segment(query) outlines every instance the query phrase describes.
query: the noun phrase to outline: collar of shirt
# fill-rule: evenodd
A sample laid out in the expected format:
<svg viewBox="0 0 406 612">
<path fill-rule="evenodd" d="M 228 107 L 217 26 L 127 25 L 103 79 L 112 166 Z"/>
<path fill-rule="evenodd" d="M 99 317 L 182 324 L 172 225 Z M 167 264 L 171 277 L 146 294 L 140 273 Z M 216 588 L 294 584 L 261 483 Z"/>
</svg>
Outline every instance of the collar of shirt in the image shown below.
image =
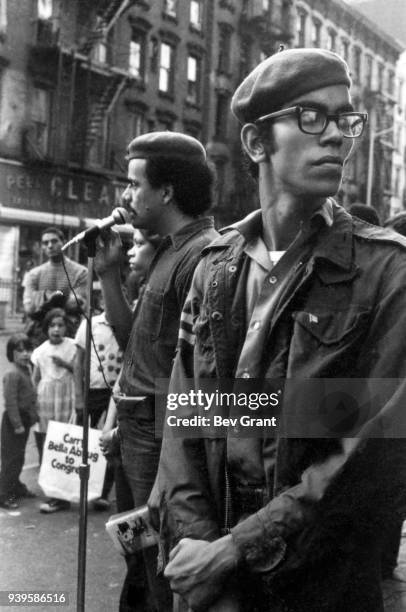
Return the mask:
<svg viewBox="0 0 406 612">
<path fill-rule="evenodd" d="M 107 325 L 109 328 L 110 326 L 110 325 L 106 318 L 105 311 L 102 312 L 96 315 L 93 315 L 92 319 L 94 323 L 95 322 Z"/>
<path fill-rule="evenodd" d="M 181 249 L 186 242 L 194 235 L 198 233 L 203 229 L 208 229 L 214 227 L 214 221 L 212 217 L 205 216 L 197 219 L 186 225 L 173 234 L 167 236 L 164 240 L 162 244 L 172 244 L 173 248 L 177 250 Z"/>
<path fill-rule="evenodd" d="M 241 233 L 246 237 L 248 241 L 244 250 L 250 258 L 254 260 L 264 269 L 268 271 L 272 270 L 274 264 L 271 262 L 267 248 L 262 238 L 262 220 L 261 211 L 255 211 L 240 223 L 247 222 L 242 226 Z M 333 202 L 328 198 L 319 209 L 313 213 L 308 223 L 302 227 L 302 231 L 305 236 L 311 234 L 320 227 L 320 224 L 330 228 L 333 224 L 334 217 L 333 208 Z M 260 225 L 257 224 L 260 220 Z"/>
</svg>

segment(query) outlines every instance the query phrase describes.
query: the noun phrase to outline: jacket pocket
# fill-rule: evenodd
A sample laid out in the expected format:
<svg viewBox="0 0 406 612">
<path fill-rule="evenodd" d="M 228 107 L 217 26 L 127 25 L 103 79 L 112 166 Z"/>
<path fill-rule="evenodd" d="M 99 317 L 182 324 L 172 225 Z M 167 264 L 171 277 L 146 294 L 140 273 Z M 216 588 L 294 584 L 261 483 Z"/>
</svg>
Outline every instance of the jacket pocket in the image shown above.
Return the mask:
<svg viewBox="0 0 406 612">
<path fill-rule="evenodd" d="M 295 322 L 322 345 L 329 346 L 341 343 L 350 342 L 352 337 L 356 336 L 365 329 L 365 326 L 369 317 L 369 311 L 353 312 L 350 311 L 325 313 L 321 314 L 306 312 L 294 312 L 292 315 Z"/>
<path fill-rule="evenodd" d="M 325 377 L 330 378 L 356 376 L 356 370 L 358 355 L 368 331 L 369 319 L 369 311 L 363 310 L 348 310 L 350 311 L 318 312 L 307 312 L 301 311 L 292 313 L 294 324 L 289 350 L 288 367 L 288 376 L 311 378 Z"/>
<path fill-rule="evenodd" d="M 142 297 L 142 306 L 139 315 L 139 323 L 138 328 L 143 336 L 155 341 L 159 336 L 162 323 L 163 307 L 163 293 L 154 291 L 147 287 Z"/>
</svg>

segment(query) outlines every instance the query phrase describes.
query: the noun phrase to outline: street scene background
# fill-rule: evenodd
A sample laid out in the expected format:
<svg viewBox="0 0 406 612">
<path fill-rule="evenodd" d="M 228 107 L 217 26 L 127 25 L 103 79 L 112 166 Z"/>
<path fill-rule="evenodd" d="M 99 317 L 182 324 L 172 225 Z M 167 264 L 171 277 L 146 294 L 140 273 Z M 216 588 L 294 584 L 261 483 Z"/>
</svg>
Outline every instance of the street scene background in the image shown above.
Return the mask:
<svg viewBox="0 0 406 612">
<path fill-rule="evenodd" d="M 381 223 L 406 210 L 406 0 L 242 0 L 145 0 L 141 2 L 110 0 L 0 0 L 0 375 L 7 367 L 5 348 L 8 336 L 22 327 L 22 282 L 25 272 L 42 262 L 41 231 L 50 224 L 63 228 L 67 240 L 115 207 L 126 184 L 126 146 L 131 138 L 152 130 L 178 130 L 200 139 L 217 173 L 213 212 L 218 227 L 234 221 L 257 206 L 253 187 L 245 175 L 240 153 L 239 128 L 229 109 L 231 96 L 242 79 L 259 61 L 277 50 L 281 44 L 290 47 L 322 47 L 339 52 L 351 65 L 356 109 L 369 112 L 369 124 L 364 138 L 351 155 L 337 199 L 345 208 L 354 203 L 365 203 L 375 209 Z M 60 609 L 76 610 L 79 507 L 51 515 L 39 514 L 39 505 L 45 498 L 38 485 L 38 456 L 32 433 L 28 442 L 22 479 L 39 497 L 23 501 L 17 511 L 0 510 L 0 590 L 66 591 L 70 604 Z M 92 612 L 113 612 L 118 609 L 118 600 L 125 573 L 124 559 L 114 550 L 103 526 L 114 509 L 114 489 L 111 512 L 95 512 L 89 504 L 86 581 L 86 609 Z M 404 527 L 397 576 L 385 584 L 385 612 L 406 612 L 406 531 Z M 68 250 L 68 256 L 85 263 L 86 252 L 78 245 Z M 123 228 L 124 242 L 131 243 L 131 228 Z M 5 407 L 0 393 L 0 417 Z M 50 610 L 37 605 L 34 610 Z"/>
</svg>

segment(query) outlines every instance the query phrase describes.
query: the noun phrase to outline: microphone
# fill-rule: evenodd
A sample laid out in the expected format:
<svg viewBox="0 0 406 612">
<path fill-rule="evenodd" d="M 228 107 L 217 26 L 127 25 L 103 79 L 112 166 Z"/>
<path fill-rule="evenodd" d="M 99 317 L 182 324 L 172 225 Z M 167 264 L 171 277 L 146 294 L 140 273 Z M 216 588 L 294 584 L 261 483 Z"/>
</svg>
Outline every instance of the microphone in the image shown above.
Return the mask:
<svg viewBox="0 0 406 612">
<path fill-rule="evenodd" d="M 92 238 L 96 238 L 104 229 L 108 229 L 114 225 L 118 225 L 128 223 L 130 220 L 126 209 L 122 207 L 118 207 L 113 210 L 111 215 L 101 220 L 97 220 L 93 226 L 79 233 L 62 247 L 62 251 L 66 250 L 69 247 L 83 240 L 86 240 Z"/>
</svg>

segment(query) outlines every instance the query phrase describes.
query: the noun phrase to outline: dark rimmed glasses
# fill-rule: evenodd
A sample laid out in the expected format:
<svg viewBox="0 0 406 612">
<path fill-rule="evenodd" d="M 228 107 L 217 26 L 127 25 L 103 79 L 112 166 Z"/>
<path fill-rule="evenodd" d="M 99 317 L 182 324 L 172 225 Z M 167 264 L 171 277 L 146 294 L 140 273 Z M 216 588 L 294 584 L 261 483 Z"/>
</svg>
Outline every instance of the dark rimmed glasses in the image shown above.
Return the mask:
<svg viewBox="0 0 406 612">
<path fill-rule="evenodd" d="M 368 118 L 368 114 L 361 112 L 353 112 L 327 113 L 321 110 L 313 108 L 307 108 L 299 106 L 294 106 L 262 116 L 256 120 L 256 123 L 291 115 L 296 115 L 299 129 L 305 134 L 316 135 L 323 134 L 327 127 L 330 121 L 334 121 L 341 133 L 346 138 L 357 138 L 361 136 Z"/>
</svg>

